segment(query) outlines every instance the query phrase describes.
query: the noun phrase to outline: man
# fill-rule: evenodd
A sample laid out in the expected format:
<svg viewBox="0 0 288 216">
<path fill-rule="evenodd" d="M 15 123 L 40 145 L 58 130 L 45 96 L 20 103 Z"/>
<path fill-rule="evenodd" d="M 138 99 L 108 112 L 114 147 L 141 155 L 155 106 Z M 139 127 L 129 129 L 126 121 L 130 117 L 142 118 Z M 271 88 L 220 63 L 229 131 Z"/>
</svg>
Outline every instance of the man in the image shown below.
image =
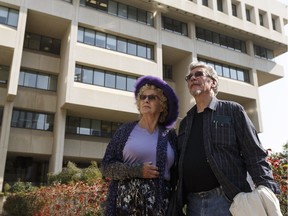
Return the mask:
<svg viewBox="0 0 288 216">
<path fill-rule="evenodd" d="M 186 215 L 191 216 L 231 216 L 229 209 L 234 197 L 240 192 L 251 192 L 251 188 L 247 180 L 247 172 L 249 173 L 256 187 L 261 185 L 271 189 L 275 194 L 280 192 L 278 185 L 273 179 L 271 168 L 265 159 L 267 155 L 260 142 L 255 129 L 252 123 L 241 105 L 231 101 L 218 100 L 216 96 L 218 92 L 218 77 L 216 72 L 212 67 L 201 62 L 192 62 L 189 66 L 189 73 L 185 78 L 190 94 L 195 98 L 196 104 L 187 112 L 187 116 L 181 121 L 178 134 L 178 138 L 180 154 L 179 163 L 179 181 L 177 194 L 178 204 L 180 209 L 187 203 Z"/>
</svg>

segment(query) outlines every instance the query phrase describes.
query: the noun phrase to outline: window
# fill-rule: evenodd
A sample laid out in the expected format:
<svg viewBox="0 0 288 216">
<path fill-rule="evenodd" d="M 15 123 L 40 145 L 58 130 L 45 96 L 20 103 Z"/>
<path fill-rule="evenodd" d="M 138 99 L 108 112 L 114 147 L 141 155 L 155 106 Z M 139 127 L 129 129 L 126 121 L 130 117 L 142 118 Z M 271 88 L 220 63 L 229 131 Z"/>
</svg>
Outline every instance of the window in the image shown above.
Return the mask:
<svg viewBox="0 0 288 216">
<path fill-rule="evenodd" d="M 173 78 L 172 65 L 165 65 L 167 64 L 163 65 L 163 77 L 164 79 L 168 79 L 173 80 Z"/>
<path fill-rule="evenodd" d="M 21 86 L 39 89 L 47 90 L 52 91 L 56 91 L 57 87 L 57 77 L 54 75 L 44 74 L 33 71 L 30 71 L 25 69 L 21 69 L 19 77 L 18 85 Z"/>
<path fill-rule="evenodd" d="M 82 6 L 86 6 L 94 8 L 108 13 L 109 14 L 117 16 L 137 22 L 152 26 L 154 25 L 154 17 L 152 13 L 135 7 L 118 2 L 111 0 L 80 0 L 80 5 Z"/>
<path fill-rule="evenodd" d="M 59 55 L 60 54 L 61 42 L 59 39 L 52 38 L 45 36 L 43 36 L 26 32 L 25 34 L 24 43 L 24 48 L 41 51 Z M 78 36 L 83 42 L 83 29 L 79 29 Z M 82 35 L 82 39 L 81 37 Z"/>
<path fill-rule="evenodd" d="M 273 17 L 271 21 L 272 21 L 272 26 L 273 30 L 276 30 L 276 21 Z"/>
<path fill-rule="evenodd" d="M 76 65 L 75 70 L 74 81 L 89 84 L 106 87 L 122 90 L 134 92 L 134 87 L 137 77 L 129 76 L 127 76 L 123 74 L 106 71 L 95 68 L 85 67 L 80 65 Z"/>
<path fill-rule="evenodd" d="M 217 7 L 218 11 L 224 12 L 223 11 L 223 4 L 222 0 L 217 0 Z"/>
<path fill-rule="evenodd" d="M 245 12 L 246 10 L 246 20 L 251 22 L 250 11 L 250 10 L 246 8 Z"/>
<path fill-rule="evenodd" d="M 128 54 L 152 60 L 154 59 L 154 49 L 153 45 L 151 45 L 131 40 L 128 40 L 124 38 L 115 36 L 110 34 L 107 34 L 100 32 L 92 30 L 88 30 L 84 28 L 79 27 L 78 30 L 78 42 L 81 42 L 86 44 L 93 45 L 94 44 L 90 43 L 92 35 L 96 35 L 95 42 L 95 46 L 103 48 Z M 84 35 L 84 39 L 83 40 L 82 35 Z M 89 32 L 89 34 L 87 33 L 85 32 Z M 84 34 L 81 33 L 84 32 Z M 91 36 L 86 36 L 89 35 Z"/>
<path fill-rule="evenodd" d="M 270 60 L 274 58 L 274 56 L 273 51 L 264 47 L 258 46 L 259 45 L 254 45 L 254 50 L 255 56 L 263 58 Z"/>
<path fill-rule="evenodd" d="M 246 53 L 246 45 L 244 41 L 234 38 L 221 34 L 205 29 L 199 28 L 201 27 L 196 27 L 196 38 L 208 42 L 219 45 L 223 47 Z"/>
<path fill-rule="evenodd" d="M 259 22 L 261 26 L 265 26 L 264 25 L 263 15 L 261 14 L 259 14 Z"/>
<path fill-rule="evenodd" d="M 197 58 L 200 59 L 198 60 L 204 62 L 209 65 L 211 65 L 216 71 L 218 76 L 220 76 L 236 80 L 248 83 L 250 83 L 249 74 L 248 70 L 242 69 L 237 67 L 226 65 L 201 58 Z"/>
<path fill-rule="evenodd" d="M 236 4 L 232 4 L 232 15 L 236 17 L 237 17 L 237 5 Z"/>
<path fill-rule="evenodd" d="M 10 70 L 8 66 L 0 65 L 0 83 L 7 84 L 9 76 L 9 70 Z"/>
<path fill-rule="evenodd" d="M 14 109 L 12 115 L 11 123 L 11 127 L 22 128 L 38 130 L 53 131 L 54 114 L 41 113 L 35 112 L 25 111 Z"/>
<path fill-rule="evenodd" d="M 7 26 L 17 27 L 18 23 L 19 12 L 20 11 L 9 8 L 1 6 L 0 7 L 0 24 L 9 25 Z"/>
<path fill-rule="evenodd" d="M 169 31 L 183 35 L 187 36 L 188 35 L 187 24 L 164 16 L 162 16 L 162 28 Z"/>
<path fill-rule="evenodd" d="M 208 6 L 208 0 L 202 0 L 202 5 L 209 7 Z"/>
</svg>

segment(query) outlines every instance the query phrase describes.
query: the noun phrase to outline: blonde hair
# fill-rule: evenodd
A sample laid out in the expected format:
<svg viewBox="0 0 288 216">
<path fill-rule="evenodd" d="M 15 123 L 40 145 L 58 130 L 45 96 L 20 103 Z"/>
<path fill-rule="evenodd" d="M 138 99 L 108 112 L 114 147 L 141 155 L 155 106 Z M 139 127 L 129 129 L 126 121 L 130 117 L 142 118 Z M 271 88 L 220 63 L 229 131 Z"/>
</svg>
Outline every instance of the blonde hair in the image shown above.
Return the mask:
<svg viewBox="0 0 288 216">
<path fill-rule="evenodd" d="M 158 122 L 161 123 L 163 123 L 165 120 L 168 114 L 168 104 L 167 99 L 164 94 L 162 89 L 156 87 L 156 86 L 148 84 L 145 84 L 140 88 L 136 98 L 136 103 L 138 111 L 140 112 L 140 95 L 142 95 L 144 91 L 149 90 L 155 90 L 157 93 L 158 98 L 159 96 L 160 104 L 163 110 L 160 115 L 159 118 Z M 141 112 L 140 114 L 140 118 L 142 116 Z"/>
</svg>

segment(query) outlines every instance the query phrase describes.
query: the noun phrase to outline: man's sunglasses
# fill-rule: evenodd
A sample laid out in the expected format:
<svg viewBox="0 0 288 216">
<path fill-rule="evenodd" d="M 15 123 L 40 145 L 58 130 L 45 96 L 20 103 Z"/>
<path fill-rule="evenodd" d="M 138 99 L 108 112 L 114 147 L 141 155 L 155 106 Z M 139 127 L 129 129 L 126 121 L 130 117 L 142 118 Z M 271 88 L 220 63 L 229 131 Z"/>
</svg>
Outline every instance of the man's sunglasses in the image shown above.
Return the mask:
<svg viewBox="0 0 288 216">
<path fill-rule="evenodd" d="M 194 76 L 196 78 L 204 76 L 205 76 L 207 75 L 203 72 L 201 71 L 197 71 L 194 73 L 190 73 L 189 75 L 185 76 L 185 80 L 188 81 L 192 79 L 190 78 Z"/>
<path fill-rule="evenodd" d="M 145 101 L 147 97 L 148 99 L 148 101 L 156 100 L 156 98 L 160 98 L 156 95 L 140 95 L 140 100 L 144 101 L 144 99 Z"/>
</svg>

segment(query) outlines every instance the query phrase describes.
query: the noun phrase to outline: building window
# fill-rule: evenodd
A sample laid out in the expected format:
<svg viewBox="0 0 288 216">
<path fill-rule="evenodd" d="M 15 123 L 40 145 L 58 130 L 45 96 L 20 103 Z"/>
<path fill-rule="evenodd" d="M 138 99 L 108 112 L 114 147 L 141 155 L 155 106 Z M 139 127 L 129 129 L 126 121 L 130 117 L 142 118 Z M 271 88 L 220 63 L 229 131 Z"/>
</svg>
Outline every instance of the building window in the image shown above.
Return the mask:
<svg viewBox="0 0 288 216">
<path fill-rule="evenodd" d="M 222 0 L 217 0 L 217 7 L 218 11 L 224 12 L 223 11 L 223 4 Z"/>
<path fill-rule="evenodd" d="M 213 67 L 216 71 L 218 76 L 220 76 L 236 80 L 248 83 L 250 83 L 249 72 L 249 71 L 244 69 L 227 65 L 216 62 L 202 58 L 198 58 L 198 60 L 203 62 Z"/>
<path fill-rule="evenodd" d="M 0 24 L 9 25 L 7 26 L 17 27 L 18 23 L 19 12 L 20 11 L 9 8 L 1 6 L 0 7 Z"/>
<path fill-rule="evenodd" d="M 133 92 L 134 90 L 134 86 L 136 82 L 137 78 L 136 76 L 133 76 L 116 73 L 95 68 L 92 68 L 79 65 L 76 65 L 75 70 L 74 82 L 79 82 L 89 84 L 121 90 Z"/>
<path fill-rule="evenodd" d="M 2 125 L 3 117 L 3 111 L 4 111 L 2 106 L 1 108 L 0 106 L 0 125 Z"/>
<path fill-rule="evenodd" d="M 164 64 L 163 67 L 163 78 L 166 79 L 173 80 L 173 78 L 172 65 L 168 65 Z"/>
<path fill-rule="evenodd" d="M 256 45 L 254 45 L 254 52 L 256 57 L 264 58 L 265 59 L 272 60 L 274 58 L 273 51 L 269 49 Z"/>
<path fill-rule="evenodd" d="M 202 0 L 202 5 L 209 7 L 208 6 L 208 0 Z"/>
<path fill-rule="evenodd" d="M 271 21 L 272 21 L 272 26 L 273 30 L 276 30 L 276 21 L 273 17 Z"/>
<path fill-rule="evenodd" d="M 9 73 L 10 68 L 9 67 L 4 65 L 0 65 L 0 83 L 5 84 L 7 84 L 8 83 Z"/>
<path fill-rule="evenodd" d="M 69 134 L 75 134 L 91 136 L 104 137 L 108 137 L 110 138 L 121 125 L 122 123 L 106 121 L 101 120 L 84 118 L 71 116 L 67 116 L 66 121 L 66 133 Z"/>
<path fill-rule="evenodd" d="M 237 5 L 236 4 L 232 4 L 232 15 L 236 17 L 237 17 Z"/>
<path fill-rule="evenodd" d="M 20 110 L 14 109 L 12 114 L 11 127 L 22 128 L 38 130 L 53 131 L 53 129 L 54 115 L 52 114 L 33 112 Z"/>
<path fill-rule="evenodd" d="M 109 34 L 104 33 L 96 31 L 81 27 L 79 27 L 78 30 L 78 42 L 79 42 L 94 46 L 107 49 L 124 53 L 131 55 L 134 55 L 143 58 L 151 60 L 155 59 L 154 58 L 154 47 L 151 45 L 127 39 Z"/>
<path fill-rule="evenodd" d="M 39 89 L 47 90 L 52 91 L 56 91 L 57 87 L 57 76 L 53 75 L 50 75 L 27 70 L 21 69 L 19 77 L 18 85 L 21 86 Z"/>
<path fill-rule="evenodd" d="M 261 26 L 265 26 L 264 25 L 263 15 L 261 14 L 259 14 L 259 22 Z"/>
<path fill-rule="evenodd" d="M 39 35 L 31 33 L 26 32 L 25 35 L 24 44 L 24 48 L 46 52 L 58 55 L 60 55 L 61 40 L 53 38 Z"/>
<path fill-rule="evenodd" d="M 250 10 L 246 8 L 245 12 L 246 10 L 246 20 L 250 22 L 251 22 Z"/>
<path fill-rule="evenodd" d="M 180 34 L 186 36 L 188 35 L 187 24 L 177 20 L 163 16 L 162 17 L 162 28 L 165 30 L 171 31 L 171 32 Z"/>
<path fill-rule="evenodd" d="M 118 2 L 111 0 L 80 0 L 80 4 L 83 6 L 91 7 L 105 12 L 109 14 L 117 16 L 137 22 L 151 26 L 154 26 L 154 17 L 152 13 L 152 12 L 147 11 L 128 5 Z"/>
<path fill-rule="evenodd" d="M 244 41 L 221 34 L 205 29 L 198 27 L 196 27 L 196 38 L 203 41 L 219 45 L 226 48 L 233 49 L 233 50 L 245 53 L 247 52 L 246 49 L 246 45 Z"/>
</svg>

